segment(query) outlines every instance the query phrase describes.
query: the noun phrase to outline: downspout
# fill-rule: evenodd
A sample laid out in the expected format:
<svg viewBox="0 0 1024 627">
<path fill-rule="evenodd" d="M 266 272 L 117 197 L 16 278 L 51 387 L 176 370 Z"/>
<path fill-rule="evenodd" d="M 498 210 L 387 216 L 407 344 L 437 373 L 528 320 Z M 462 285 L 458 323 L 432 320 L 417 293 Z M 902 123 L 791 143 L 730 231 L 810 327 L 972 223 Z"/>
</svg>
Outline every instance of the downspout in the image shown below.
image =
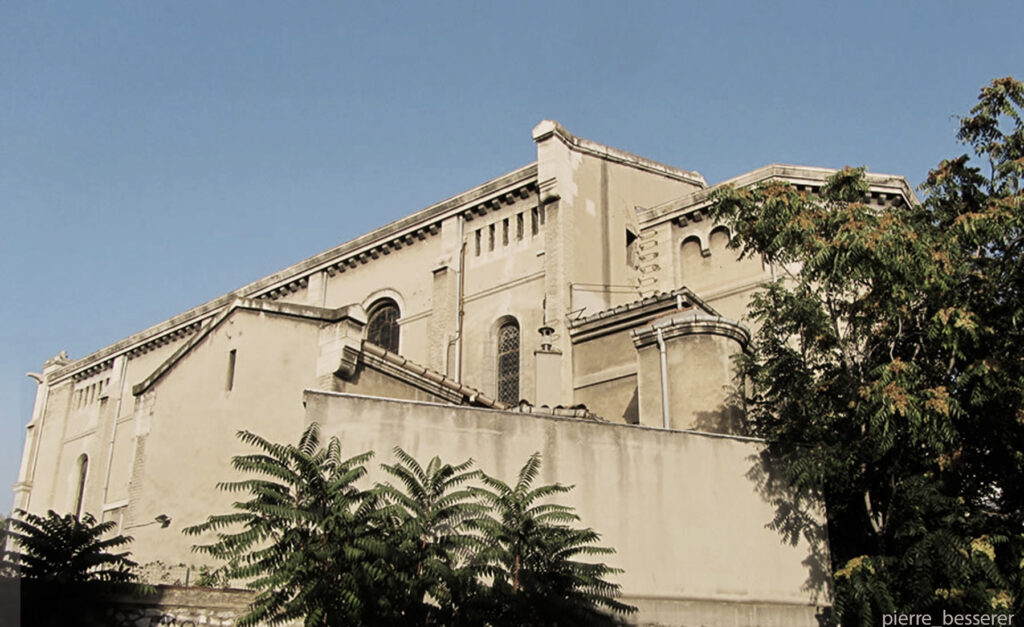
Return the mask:
<svg viewBox="0 0 1024 627">
<path fill-rule="evenodd" d="M 656 328 L 656 334 L 660 355 L 661 393 L 663 420 L 663 428 L 668 430 L 670 426 L 669 417 L 669 407 L 667 361 L 667 354 L 666 347 L 663 336 L 663 332 L 661 328 Z"/>
<path fill-rule="evenodd" d="M 120 411 L 125 390 L 126 371 L 128 360 L 128 356 L 126 352 L 122 357 L 118 398 L 115 407 L 110 439 L 108 446 L 108 452 L 106 464 L 104 484 L 101 506 L 101 512 L 107 501 L 113 454 L 118 423 L 120 416 Z"/>
<path fill-rule="evenodd" d="M 455 371 L 455 383 L 462 384 L 462 362 L 463 330 L 464 310 L 463 306 L 464 294 L 464 277 L 466 244 L 464 240 L 464 217 L 459 213 L 458 221 L 459 261 L 458 270 L 456 320 Z"/>
</svg>

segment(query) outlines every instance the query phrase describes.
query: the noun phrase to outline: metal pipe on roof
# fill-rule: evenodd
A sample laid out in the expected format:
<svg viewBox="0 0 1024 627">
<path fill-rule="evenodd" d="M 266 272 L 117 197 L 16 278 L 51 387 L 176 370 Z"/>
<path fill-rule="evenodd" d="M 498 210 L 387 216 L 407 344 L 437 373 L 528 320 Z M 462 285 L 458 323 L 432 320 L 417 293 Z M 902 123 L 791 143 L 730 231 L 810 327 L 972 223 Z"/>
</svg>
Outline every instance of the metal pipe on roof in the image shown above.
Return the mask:
<svg viewBox="0 0 1024 627">
<path fill-rule="evenodd" d="M 458 225 L 459 257 L 457 290 L 456 325 L 455 365 L 454 376 L 456 382 L 462 383 L 462 358 L 463 336 L 464 304 L 464 280 L 466 243 L 464 239 L 464 218 L 461 213 L 457 215 Z"/>
<path fill-rule="evenodd" d="M 661 392 L 663 423 L 663 428 L 667 429 L 670 428 L 667 363 L 667 355 L 666 346 L 664 341 L 662 328 L 656 328 L 656 335 L 659 348 L 660 356 Z"/>
</svg>

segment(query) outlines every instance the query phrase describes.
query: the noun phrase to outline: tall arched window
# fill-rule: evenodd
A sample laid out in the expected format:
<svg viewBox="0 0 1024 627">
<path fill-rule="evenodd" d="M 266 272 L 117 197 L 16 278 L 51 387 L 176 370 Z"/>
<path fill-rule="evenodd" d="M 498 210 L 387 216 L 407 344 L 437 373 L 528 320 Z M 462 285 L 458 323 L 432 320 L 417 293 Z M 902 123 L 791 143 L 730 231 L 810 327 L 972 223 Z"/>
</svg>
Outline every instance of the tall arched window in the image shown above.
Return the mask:
<svg viewBox="0 0 1024 627">
<path fill-rule="evenodd" d="M 504 323 L 499 327 L 497 337 L 497 400 L 510 405 L 519 402 L 519 377 L 520 331 L 518 323 L 513 320 Z"/>
<path fill-rule="evenodd" d="M 84 491 L 88 467 L 88 455 L 82 454 L 78 460 L 78 470 L 79 470 L 74 511 L 76 516 L 80 517 L 82 513 L 82 509 L 84 497 Z"/>
<path fill-rule="evenodd" d="M 398 321 L 400 314 L 397 304 L 392 299 L 382 299 L 375 302 L 370 308 L 367 327 L 367 340 L 391 352 L 398 352 L 399 346 L 399 326 Z"/>
</svg>

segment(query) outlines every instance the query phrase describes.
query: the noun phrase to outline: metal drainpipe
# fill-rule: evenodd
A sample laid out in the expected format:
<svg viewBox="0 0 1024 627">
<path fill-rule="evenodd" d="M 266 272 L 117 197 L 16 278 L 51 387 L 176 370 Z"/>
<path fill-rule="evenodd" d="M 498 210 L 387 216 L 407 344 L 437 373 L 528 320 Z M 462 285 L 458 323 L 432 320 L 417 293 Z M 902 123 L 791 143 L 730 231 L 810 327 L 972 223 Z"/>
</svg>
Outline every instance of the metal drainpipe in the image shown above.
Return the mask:
<svg viewBox="0 0 1024 627">
<path fill-rule="evenodd" d="M 463 320 L 464 316 L 463 303 L 465 257 L 466 243 L 464 239 L 464 217 L 458 214 L 459 261 L 457 291 L 455 354 L 455 382 L 462 384 L 462 357 L 463 335 Z"/>
<path fill-rule="evenodd" d="M 667 364 L 667 358 L 666 347 L 663 336 L 663 332 L 661 328 L 656 328 L 656 335 L 660 352 L 661 384 L 661 393 L 663 420 L 663 428 L 667 429 L 670 427 L 669 420 L 669 406 Z"/>
<path fill-rule="evenodd" d="M 117 428 L 125 387 L 126 370 L 128 361 L 128 353 L 123 353 L 122 358 L 118 397 L 115 407 L 110 439 L 108 446 L 108 453 L 106 466 L 102 501 L 101 504 L 101 517 L 103 508 L 107 503 L 107 501 L 113 454 Z"/>
</svg>

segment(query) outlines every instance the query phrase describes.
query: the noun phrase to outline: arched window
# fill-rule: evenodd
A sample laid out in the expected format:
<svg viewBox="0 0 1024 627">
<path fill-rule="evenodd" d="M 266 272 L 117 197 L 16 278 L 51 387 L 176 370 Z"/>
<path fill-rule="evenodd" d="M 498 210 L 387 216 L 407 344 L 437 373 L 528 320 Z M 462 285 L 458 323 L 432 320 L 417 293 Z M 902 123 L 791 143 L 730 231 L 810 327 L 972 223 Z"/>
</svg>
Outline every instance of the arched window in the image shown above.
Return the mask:
<svg viewBox="0 0 1024 627">
<path fill-rule="evenodd" d="M 515 404 L 520 400 L 519 391 L 519 375 L 520 331 L 518 323 L 513 320 L 503 323 L 498 330 L 497 339 L 497 401 L 508 404 Z"/>
<path fill-rule="evenodd" d="M 75 506 L 74 510 L 76 516 L 80 517 L 82 513 L 82 509 L 84 497 L 84 491 L 88 467 L 88 455 L 82 454 L 78 460 L 78 466 L 79 472 L 76 493 Z"/>
<path fill-rule="evenodd" d="M 367 340 L 391 352 L 398 352 L 399 346 L 399 328 L 398 321 L 400 314 L 397 304 L 392 299 L 381 299 L 373 304 L 370 308 L 367 327 Z"/>
</svg>

